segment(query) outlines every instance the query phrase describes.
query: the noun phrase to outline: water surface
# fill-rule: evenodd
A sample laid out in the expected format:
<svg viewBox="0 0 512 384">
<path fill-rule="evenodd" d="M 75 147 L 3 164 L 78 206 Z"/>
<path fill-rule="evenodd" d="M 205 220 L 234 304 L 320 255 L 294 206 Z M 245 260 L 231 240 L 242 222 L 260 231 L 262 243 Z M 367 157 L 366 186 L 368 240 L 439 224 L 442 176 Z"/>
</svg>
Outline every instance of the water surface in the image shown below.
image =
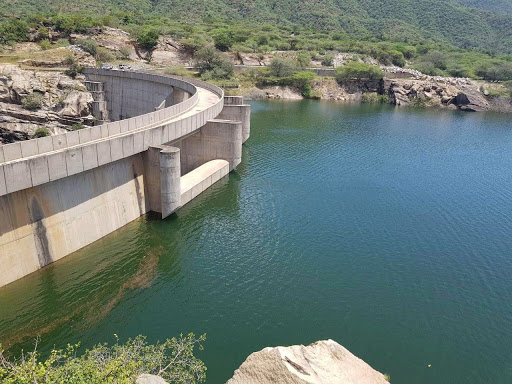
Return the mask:
<svg viewBox="0 0 512 384">
<path fill-rule="evenodd" d="M 326 102 L 261 102 L 253 102 L 251 139 L 244 145 L 243 161 L 236 171 L 165 221 L 144 217 L 69 257 L 0 290 L 0 340 L 14 352 L 30 346 L 33 338 L 40 334 L 43 350 L 80 340 L 86 346 L 113 339 L 116 332 L 122 339 L 144 333 L 152 342 L 184 332 L 208 333 L 205 351 L 198 354 L 208 366 L 208 383 L 223 383 L 250 353 L 270 345 L 306 344 L 319 339 L 333 338 L 380 371 L 390 374 L 393 384 L 460 383 L 493 384 L 512 383 L 512 130 L 510 116 L 393 108 L 388 106 L 348 105 Z"/>
</svg>

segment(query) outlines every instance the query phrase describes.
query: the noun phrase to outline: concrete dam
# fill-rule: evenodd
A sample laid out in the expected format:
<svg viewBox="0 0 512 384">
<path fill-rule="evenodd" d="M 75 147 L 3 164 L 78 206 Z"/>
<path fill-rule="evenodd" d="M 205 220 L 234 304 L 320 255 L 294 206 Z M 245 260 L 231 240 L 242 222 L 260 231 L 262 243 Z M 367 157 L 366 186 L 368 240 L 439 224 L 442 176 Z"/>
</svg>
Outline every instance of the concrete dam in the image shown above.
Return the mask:
<svg viewBox="0 0 512 384">
<path fill-rule="evenodd" d="M 241 162 L 242 145 L 250 136 L 250 105 L 244 105 L 243 97 L 225 96 L 221 88 L 199 80 L 137 72 L 130 72 L 85 68 L 86 84 L 95 99 L 93 108 L 100 122 L 106 120 L 111 122 L 62 134 L 8 144 L 0 147 L 0 287 L 8 284 L 74 252 L 116 230 L 150 211 L 160 214 L 162 218 L 167 217 L 235 168 Z"/>
</svg>

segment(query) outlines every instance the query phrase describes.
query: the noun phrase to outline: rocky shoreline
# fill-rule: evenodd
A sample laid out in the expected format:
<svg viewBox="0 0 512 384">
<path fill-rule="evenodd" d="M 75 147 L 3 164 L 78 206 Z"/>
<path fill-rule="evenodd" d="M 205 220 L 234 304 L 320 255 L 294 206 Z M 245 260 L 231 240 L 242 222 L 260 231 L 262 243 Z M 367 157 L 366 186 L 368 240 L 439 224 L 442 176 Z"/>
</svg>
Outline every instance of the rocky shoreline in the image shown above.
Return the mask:
<svg viewBox="0 0 512 384">
<path fill-rule="evenodd" d="M 491 96 L 483 82 L 479 82 L 468 79 L 423 76 L 418 78 L 390 78 L 386 77 L 380 82 L 355 82 L 341 85 L 333 78 L 326 77 L 313 80 L 311 85 L 313 91 L 321 94 L 321 99 L 348 102 L 385 102 L 398 106 L 414 106 L 478 112 L 488 111 L 506 113 L 512 113 L 512 104 L 510 98 L 499 96 Z M 287 86 L 273 86 L 267 87 L 245 89 L 240 92 L 245 98 L 254 100 L 261 99 L 281 99 L 298 100 L 303 98 L 299 89 Z"/>
</svg>

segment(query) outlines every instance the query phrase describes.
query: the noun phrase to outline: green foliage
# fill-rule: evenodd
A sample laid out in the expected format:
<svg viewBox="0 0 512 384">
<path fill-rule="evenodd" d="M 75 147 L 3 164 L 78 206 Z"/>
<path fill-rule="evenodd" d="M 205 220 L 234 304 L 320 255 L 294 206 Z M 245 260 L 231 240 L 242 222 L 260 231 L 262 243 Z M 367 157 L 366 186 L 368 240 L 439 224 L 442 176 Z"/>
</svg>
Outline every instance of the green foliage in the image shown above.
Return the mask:
<svg viewBox="0 0 512 384">
<path fill-rule="evenodd" d="M 49 40 L 50 37 L 48 28 L 44 26 L 42 26 L 37 29 L 37 39 L 40 40 Z"/>
<path fill-rule="evenodd" d="M 78 74 L 82 72 L 83 68 L 83 67 L 80 66 L 73 62 L 68 69 L 64 71 L 64 74 L 74 79 Z"/>
<path fill-rule="evenodd" d="M 77 39 L 76 44 L 86 52 L 94 56 L 97 54 L 98 46 L 96 42 L 94 40 L 90 39 Z"/>
<path fill-rule="evenodd" d="M 79 123 L 76 123 L 72 125 L 71 130 L 74 131 L 84 129 L 85 127 L 84 125 Z"/>
<path fill-rule="evenodd" d="M 33 136 L 33 138 L 39 138 L 49 136 L 51 135 L 51 133 L 49 129 L 45 127 L 39 127 L 35 132 Z"/>
<path fill-rule="evenodd" d="M 131 53 L 131 50 L 129 46 L 125 45 L 124 45 L 119 48 L 119 55 L 121 59 L 128 59 Z"/>
<path fill-rule="evenodd" d="M 218 51 L 212 46 L 205 46 L 196 52 L 195 59 L 195 64 L 198 69 L 201 76 L 204 80 L 217 79 L 230 79 L 234 72 L 234 66 L 230 59 L 222 53 Z"/>
<path fill-rule="evenodd" d="M 225 31 L 223 31 L 213 36 L 214 42 L 216 48 L 222 51 L 227 51 L 231 48 L 234 43 L 234 40 L 231 34 Z"/>
<path fill-rule="evenodd" d="M 114 60 L 114 57 L 110 50 L 107 49 L 102 47 L 98 47 L 96 54 L 96 60 L 100 62 L 108 62 Z"/>
<path fill-rule="evenodd" d="M 21 20 L 14 19 L 10 19 L 5 23 L 0 25 L 0 45 L 13 44 L 13 43 L 27 41 L 29 36 L 29 29 L 28 25 L 25 21 Z"/>
<path fill-rule="evenodd" d="M 45 39 L 46 40 L 42 40 L 39 42 L 39 46 L 44 50 L 50 49 L 51 47 L 51 42 L 49 40 Z"/>
<path fill-rule="evenodd" d="M 358 81 L 365 80 L 377 80 L 382 79 L 384 74 L 380 68 L 376 66 L 370 65 L 363 63 L 353 61 L 348 63 L 341 67 L 336 68 L 336 78 L 339 83 L 354 80 Z"/>
<path fill-rule="evenodd" d="M 269 66 L 269 69 L 272 76 L 279 77 L 286 77 L 291 76 L 294 70 L 294 65 L 288 60 L 275 57 L 271 62 Z"/>
<path fill-rule="evenodd" d="M 334 62 L 334 55 L 327 55 L 323 57 L 321 63 L 322 66 L 331 67 L 333 66 Z"/>
<path fill-rule="evenodd" d="M 497 81 L 501 81 L 512 80 L 512 63 L 503 63 L 495 62 L 493 63 L 485 64 L 481 64 L 475 71 L 476 75 L 481 77 L 486 80 Z"/>
<path fill-rule="evenodd" d="M 157 30 L 153 29 L 148 29 L 141 31 L 137 36 L 137 43 L 139 46 L 147 51 L 150 51 L 154 49 L 158 43 L 159 36 L 159 32 Z"/>
<path fill-rule="evenodd" d="M 299 54 L 297 56 L 297 63 L 300 69 L 301 68 L 305 68 L 309 66 L 311 62 L 311 53 L 305 52 L 299 52 Z"/>
<path fill-rule="evenodd" d="M 379 103 L 383 104 L 388 102 L 388 98 L 387 95 L 379 95 L 376 93 L 363 93 L 361 96 L 361 102 L 364 103 Z"/>
<path fill-rule="evenodd" d="M 33 352 L 24 353 L 17 359 L 11 361 L 6 358 L 0 346 L 0 381 L 4 384 L 52 384 L 56 383 L 77 384 L 132 384 L 140 374 L 147 373 L 161 376 L 165 380 L 171 383 L 182 384 L 192 384 L 204 382 L 206 375 L 206 368 L 201 360 L 197 359 L 194 355 L 194 350 L 196 346 L 201 350 L 205 335 L 197 338 L 191 333 L 186 336 L 181 335 L 177 338 L 167 339 L 164 343 L 149 344 L 145 337 L 139 335 L 133 339 L 128 339 L 125 344 L 120 344 L 116 334 L 116 343 L 110 347 L 107 343 L 99 344 L 79 356 L 80 344 L 69 345 L 64 349 L 52 350 L 48 358 L 44 359 L 37 349 L 37 342 Z"/>
<path fill-rule="evenodd" d="M 21 102 L 24 108 L 28 110 L 34 111 L 42 108 L 43 104 L 43 96 L 42 94 L 37 92 L 33 92 L 25 96 L 21 99 Z"/>
</svg>

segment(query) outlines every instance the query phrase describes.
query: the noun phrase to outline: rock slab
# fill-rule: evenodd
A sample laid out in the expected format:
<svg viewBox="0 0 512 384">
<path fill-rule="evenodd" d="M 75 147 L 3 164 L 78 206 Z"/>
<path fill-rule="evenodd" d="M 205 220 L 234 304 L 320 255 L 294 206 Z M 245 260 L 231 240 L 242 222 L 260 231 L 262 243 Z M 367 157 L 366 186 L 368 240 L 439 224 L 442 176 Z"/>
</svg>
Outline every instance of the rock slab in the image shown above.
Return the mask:
<svg viewBox="0 0 512 384">
<path fill-rule="evenodd" d="M 335 341 L 329 340 L 319 341 L 307 346 L 301 345 L 286 347 L 269 347 L 250 355 L 242 365 L 235 371 L 234 375 L 226 384 L 356 384 L 389 384 L 384 375 L 374 369 Z"/>
</svg>

